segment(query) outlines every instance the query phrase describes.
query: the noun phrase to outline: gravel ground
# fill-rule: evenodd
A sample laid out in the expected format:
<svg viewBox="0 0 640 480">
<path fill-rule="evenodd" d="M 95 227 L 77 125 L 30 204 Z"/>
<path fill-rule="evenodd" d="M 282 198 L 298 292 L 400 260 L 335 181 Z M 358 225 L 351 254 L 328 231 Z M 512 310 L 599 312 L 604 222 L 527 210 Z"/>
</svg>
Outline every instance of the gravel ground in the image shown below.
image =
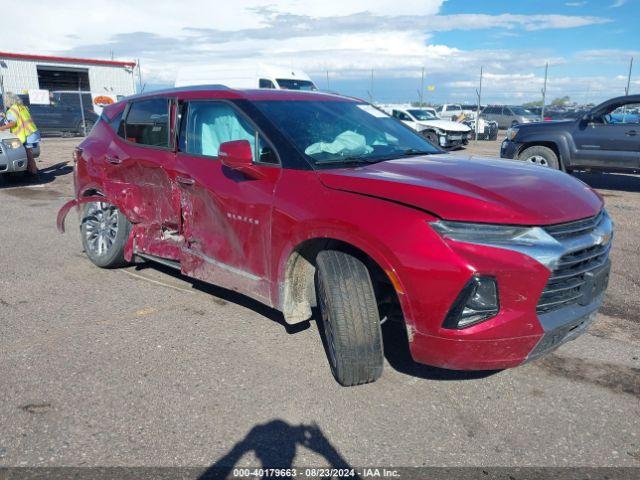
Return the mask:
<svg viewBox="0 0 640 480">
<path fill-rule="evenodd" d="M 583 174 L 579 178 L 601 191 L 616 225 L 612 278 L 605 305 L 589 332 L 542 360 L 518 368 L 491 374 L 448 372 L 412 363 L 395 329 L 385 328 L 386 362 L 383 377 L 372 385 L 341 389 L 332 379 L 315 324 L 296 329 L 285 327 L 279 313 L 230 292 L 193 281 L 160 268 L 145 265 L 116 270 L 99 270 L 83 256 L 74 214 L 68 217 L 68 234 L 58 235 L 54 226 L 56 211 L 72 195 L 71 152 L 77 140 L 47 139 L 42 144 L 42 178 L 35 184 L 0 179 L 0 266 L 0 466 L 191 466 L 268 464 L 382 466 L 460 465 L 511 466 L 640 466 L 640 238 L 640 176 Z M 458 154 L 497 154 L 498 142 L 483 142 Z"/>
</svg>

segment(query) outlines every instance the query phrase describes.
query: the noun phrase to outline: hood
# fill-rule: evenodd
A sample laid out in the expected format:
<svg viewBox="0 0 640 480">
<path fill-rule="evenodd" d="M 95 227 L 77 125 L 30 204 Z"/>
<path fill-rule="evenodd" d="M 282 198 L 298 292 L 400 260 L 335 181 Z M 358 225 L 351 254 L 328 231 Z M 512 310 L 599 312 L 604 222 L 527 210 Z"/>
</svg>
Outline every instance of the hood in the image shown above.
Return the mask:
<svg viewBox="0 0 640 480">
<path fill-rule="evenodd" d="M 445 120 L 430 120 L 426 121 L 422 121 L 416 122 L 420 125 L 426 127 L 433 127 L 448 131 L 461 132 L 468 132 L 471 130 L 468 126 L 461 123 L 454 122 Z"/>
<path fill-rule="evenodd" d="M 17 136 L 10 132 L 5 130 L 6 131 L 0 131 L 0 140 L 16 138 L 18 138 Z"/>
<path fill-rule="evenodd" d="M 321 182 L 327 187 L 391 200 L 419 208 L 447 220 L 487 223 L 529 225 L 544 225 L 567 222 L 595 215 L 602 207 L 602 201 L 592 189 L 581 181 L 559 171 L 509 160 L 478 158 L 463 158 L 444 154 L 406 158 L 382 162 L 362 167 L 325 170 L 318 171 Z"/>
</svg>

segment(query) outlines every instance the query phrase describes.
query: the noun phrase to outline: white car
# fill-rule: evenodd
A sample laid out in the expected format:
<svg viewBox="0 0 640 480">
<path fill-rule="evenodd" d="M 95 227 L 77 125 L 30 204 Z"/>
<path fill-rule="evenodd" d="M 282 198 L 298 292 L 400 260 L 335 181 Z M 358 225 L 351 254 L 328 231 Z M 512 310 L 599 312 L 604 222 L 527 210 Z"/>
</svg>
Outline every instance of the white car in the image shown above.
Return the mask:
<svg viewBox="0 0 640 480">
<path fill-rule="evenodd" d="M 0 131 L 0 174 L 24 172 L 27 168 L 27 156 L 26 151 L 18 137 L 7 131 Z M 39 157 L 39 147 L 34 150 L 34 155 Z"/>
<path fill-rule="evenodd" d="M 437 146 L 447 149 L 457 148 L 468 143 L 471 128 L 467 125 L 438 118 L 434 113 L 425 108 L 409 108 L 405 109 L 397 108 L 391 109 L 391 115 L 400 120 L 408 126 L 419 132 L 432 143 Z"/>
</svg>

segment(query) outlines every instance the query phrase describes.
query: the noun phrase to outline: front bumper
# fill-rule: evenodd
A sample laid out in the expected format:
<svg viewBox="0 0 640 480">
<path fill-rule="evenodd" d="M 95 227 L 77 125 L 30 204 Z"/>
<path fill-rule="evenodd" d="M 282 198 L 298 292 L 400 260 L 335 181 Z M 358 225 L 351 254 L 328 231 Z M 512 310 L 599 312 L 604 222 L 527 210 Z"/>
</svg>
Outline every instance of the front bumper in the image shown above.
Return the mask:
<svg viewBox="0 0 640 480">
<path fill-rule="evenodd" d="M 0 173 L 8 173 L 25 171 L 27 168 L 27 157 L 25 148 L 10 149 L 1 143 L 0 144 Z"/>
<path fill-rule="evenodd" d="M 443 134 L 439 134 L 438 137 L 439 141 L 439 145 L 443 148 L 447 149 L 451 149 L 459 147 L 468 143 L 469 135 L 468 133 L 452 132 L 446 132 Z"/>
<path fill-rule="evenodd" d="M 502 143 L 500 149 L 500 157 L 508 159 L 517 159 L 518 153 L 521 147 L 521 143 L 511 141 L 505 138 Z"/>
<path fill-rule="evenodd" d="M 410 346 L 413 359 L 418 362 L 454 370 L 495 370 L 515 367 L 545 355 L 567 342 L 573 340 L 586 331 L 595 318 L 598 309 L 602 302 L 602 296 L 588 306 L 569 306 L 544 315 L 538 315 L 538 319 L 544 330 L 541 334 L 518 337 L 484 340 L 454 339 L 414 333 Z"/>
</svg>

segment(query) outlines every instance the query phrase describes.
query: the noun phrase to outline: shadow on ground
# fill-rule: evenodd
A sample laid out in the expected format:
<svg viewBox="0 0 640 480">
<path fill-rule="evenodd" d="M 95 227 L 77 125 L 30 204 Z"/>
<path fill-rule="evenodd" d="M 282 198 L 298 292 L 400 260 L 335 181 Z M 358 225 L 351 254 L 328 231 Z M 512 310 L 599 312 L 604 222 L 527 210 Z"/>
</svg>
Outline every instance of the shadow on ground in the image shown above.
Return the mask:
<svg viewBox="0 0 640 480">
<path fill-rule="evenodd" d="M 389 321 L 384 324 L 382 330 L 383 334 L 384 354 L 390 366 L 399 373 L 424 379 L 433 380 L 472 380 L 485 378 L 499 372 L 499 370 L 473 371 L 461 371 L 444 369 L 420 364 L 414 361 L 409 350 L 408 342 L 404 325 L 401 321 Z M 191 283 L 193 288 L 222 300 L 237 304 L 253 311 L 262 316 L 282 325 L 288 334 L 295 334 L 310 328 L 311 322 L 307 321 L 292 325 L 287 324 L 281 312 L 265 305 L 258 301 L 234 291 L 229 290 L 204 282 L 184 276 L 175 269 L 151 262 L 144 262 L 135 266 L 137 271 L 153 268 L 175 278 Z M 314 308 L 313 317 L 322 336 L 322 341 L 326 352 L 327 347 L 318 310 Z"/>
<path fill-rule="evenodd" d="M 252 453 L 260 464 L 249 468 L 257 468 L 267 469 L 271 468 L 284 469 L 292 468 L 299 448 L 306 448 L 321 457 L 325 463 L 324 467 L 335 469 L 353 469 L 326 437 L 318 426 L 314 424 L 293 426 L 282 420 L 276 419 L 264 424 L 257 425 L 250 430 L 245 437 L 233 446 L 231 450 L 213 464 L 200 476 L 200 480 L 210 480 L 224 478 L 237 478 L 233 473 L 234 468 L 238 468 L 239 463 L 244 455 Z M 292 478 L 296 475 L 284 475 L 279 478 Z M 361 478 L 356 474 L 348 478 Z"/>
<path fill-rule="evenodd" d="M 414 361 L 409 350 L 409 346 L 405 327 L 401 322 L 385 322 L 382 329 L 383 333 L 384 350 L 385 356 L 390 366 L 399 373 L 424 379 L 432 380 L 451 381 L 483 379 L 499 372 L 499 370 L 465 371 L 451 370 L 421 364 Z"/>
<path fill-rule="evenodd" d="M 306 321 L 293 325 L 287 324 L 282 313 L 258 301 L 237 292 L 230 290 L 192 278 L 183 275 L 175 269 L 151 262 L 145 262 L 136 265 L 136 270 L 141 271 L 148 268 L 152 268 L 180 280 L 189 282 L 194 289 L 213 296 L 225 301 L 237 304 L 253 311 L 281 325 L 288 334 L 294 334 L 305 330 L 310 327 L 310 322 Z"/>
<path fill-rule="evenodd" d="M 635 175 L 611 173 L 574 173 L 573 175 L 593 188 L 607 190 L 615 190 L 627 192 L 640 192 L 640 175 Z"/>
<path fill-rule="evenodd" d="M 64 161 L 39 170 L 39 174 L 36 176 L 31 176 L 20 174 L 6 174 L 0 175 L 0 189 L 5 188 L 13 188 L 23 186 L 30 186 L 47 184 L 53 182 L 57 177 L 67 175 L 73 171 L 73 167 L 69 166 L 69 161 Z"/>
</svg>

